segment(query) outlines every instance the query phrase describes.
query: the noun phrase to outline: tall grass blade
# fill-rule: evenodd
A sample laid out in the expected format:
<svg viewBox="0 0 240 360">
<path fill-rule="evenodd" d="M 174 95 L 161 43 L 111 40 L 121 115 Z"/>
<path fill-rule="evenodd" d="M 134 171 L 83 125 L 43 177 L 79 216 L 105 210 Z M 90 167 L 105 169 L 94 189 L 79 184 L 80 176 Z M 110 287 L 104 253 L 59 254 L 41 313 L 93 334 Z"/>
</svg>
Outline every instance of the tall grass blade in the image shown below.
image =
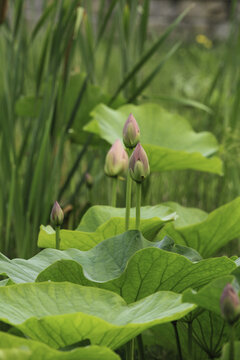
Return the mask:
<svg viewBox="0 0 240 360">
<path fill-rule="evenodd" d="M 161 61 L 155 68 L 143 81 L 138 87 L 134 93 L 128 98 L 128 102 L 130 103 L 136 100 L 137 96 L 142 93 L 145 88 L 149 85 L 156 76 L 157 74 L 161 69 L 167 60 L 177 51 L 181 44 L 180 42 L 173 47 Z"/>
<path fill-rule="evenodd" d="M 153 55 L 157 50 L 164 42 L 168 37 L 170 34 L 182 20 L 193 7 L 193 5 L 191 5 L 183 12 L 177 18 L 165 31 L 161 37 L 146 51 L 140 59 L 130 71 L 126 76 L 122 83 L 119 86 L 113 96 L 110 100 L 109 104 L 112 104 L 122 89 L 124 89 L 129 82 Z"/>
</svg>

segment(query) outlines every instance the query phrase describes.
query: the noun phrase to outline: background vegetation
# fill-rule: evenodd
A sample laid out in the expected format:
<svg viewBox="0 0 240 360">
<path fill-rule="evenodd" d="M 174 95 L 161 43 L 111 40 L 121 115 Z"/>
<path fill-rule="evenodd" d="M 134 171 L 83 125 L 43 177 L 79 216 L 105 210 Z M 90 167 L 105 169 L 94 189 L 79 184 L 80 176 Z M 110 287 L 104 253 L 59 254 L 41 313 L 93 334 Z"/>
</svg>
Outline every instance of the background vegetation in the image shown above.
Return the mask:
<svg viewBox="0 0 240 360">
<path fill-rule="evenodd" d="M 187 9 L 161 35 L 148 31 L 150 1 L 125 0 L 99 1 L 98 13 L 93 17 L 90 1 L 46 1 L 44 11 L 33 26 L 26 21 L 25 0 L 17 0 L 13 2 L 1 1 L 0 52 L 0 209 L 0 250 L 12 257 L 17 256 L 28 257 L 37 251 L 37 236 L 40 224 L 47 224 L 53 202 L 58 199 L 65 208 L 66 228 L 75 228 L 90 202 L 94 204 L 108 204 L 108 183 L 103 173 L 103 164 L 108 145 L 81 130 L 89 120 L 91 111 L 98 103 L 102 102 L 114 108 L 126 103 L 140 104 L 146 102 L 156 102 L 174 113 L 180 114 L 190 122 L 196 131 L 212 131 L 220 143 L 220 155 L 224 162 L 224 177 L 189 170 L 152 174 L 150 180 L 146 182 L 143 203 L 154 204 L 164 201 L 173 200 L 184 205 L 197 207 L 210 211 L 236 197 L 239 192 L 239 165 L 240 160 L 239 133 L 240 79 L 239 62 L 240 50 L 239 23 L 236 14 L 236 1 L 232 1 L 231 30 L 226 42 L 203 38 L 182 38 L 175 29 L 192 6 Z M 85 172 L 91 172 L 94 182 L 90 197 L 85 184 Z M 120 195 L 118 206 L 124 206 L 124 198 Z"/>
</svg>

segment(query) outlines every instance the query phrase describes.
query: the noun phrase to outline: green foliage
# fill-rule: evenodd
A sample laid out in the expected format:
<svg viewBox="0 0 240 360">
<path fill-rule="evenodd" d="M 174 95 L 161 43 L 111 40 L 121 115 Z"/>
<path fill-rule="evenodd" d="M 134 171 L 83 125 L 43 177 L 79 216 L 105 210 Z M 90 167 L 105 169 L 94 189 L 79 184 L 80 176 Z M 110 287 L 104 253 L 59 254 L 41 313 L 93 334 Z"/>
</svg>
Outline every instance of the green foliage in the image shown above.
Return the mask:
<svg viewBox="0 0 240 360">
<path fill-rule="evenodd" d="M 59 351 L 52 348 L 40 342 L 18 337 L 4 332 L 0 332 L 1 336 L 0 337 L 0 358 L 2 359 L 15 360 L 13 359 L 22 360 L 55 360 L 113 360 L 120 360 L 119 356 L 106 347 L 102 347 L 94 345 L 71 350 L 72 351 Z"/>
<path fill-rule="evenodd" d="M 239 192 L 238 156 L 239 152 L 238 126 L 240 89 L 239 72 L 239 23 L 235 15 L 237 2 L 233 0 L 230 36 L 225 45 L 202 51 L 199 44 L 183 45 L 175 62 L 174 55 L 182 43 L 166 41 L 191 8 L 181 14 L 160 34 L 154 35 L 148 31 L 150 0 L 98 1 L 96 14 L 91 1 L 46 1 L 38 21 L 30 27 L 26 22 L 25 1 L 9 2 L 9 12 L 5 21 L 4 1 L 0 2 L 0 88 L 0 187 L 0 248 L 9 258 L 0 253 L 0 359 L 7 359 L 123 359 L 127 359 L 125 345 L 135 338 L 135 358 L 152 360 L 152 349 L 162 347 L 155 358 L 174 358 L 174 352 L 181 358 L 197 360 L 229 357 L 229 329 L 221 315 L 220 299 L 224 286 L 229 282 L 239 291 L 239 257 L 213 257 L 221 248 L 240 235 L 240 198 L 225 203 Z M 129 231 L 125 232 L 125 209 L 106 206 L 93 206 L 84 214 L 90 205 L 82 191 L 86 173 L 92 168 L 96 190 L 88 189 L 90 202 L 105 204 L 106 195 L 101 196 L 102 162 L 107 146 L 122 136 L 123 124 L 131 111 L 140 125 L 141 141 L 149 157 L 152 174 L 144 183 L 143 194 L 144 204 L 181 198 L 181 204 L 216 209 L 210 213 L 171 202 L 141 208 L 140 231 L 136 230 L 135 208 L 131 209 Z M 55 230 L 50 226 L 41 226 L 38 243 L 40 247 L 51 247 L 26 260 L 14 256 L 31 257 L 37 250 L 36 239 L 40 224 L 48 224 L 51 206 L 58 199 L 65 210 L 65 222 L 61 231 L 61 250 L 55 250 Z M 236 324 L 235 359 L 239 357 L 240 321 Z M 214 156 L 218 151 L 225 163 L 225 178 L 211 176 L 223 174 L 221 158 Z M 159 80 L 158 73 L 167 63 L 169 67 Z M 171 114 L 161 106 L 171 102 Z M 119 196 L 125 184 L 119 181 Z M 199 170 L 196 174 L 179 170 Z M 105 179 L 102 188 L 107 189 Z"/>
<path fill-rule="evenodd" d="M 183 301 L 194 303 L 203 308 L 207 310 L 211 311 L 220 316 L 221 314 L 220 305 L 220 298 L 224 288 L 227 283 L 232 283 L 234 279 L 234 276 L 225 276 L 219 279 L 214 280 L 205 286 L 197 292 L 190 290 L 192 289 L 186 290 L 186 291 L 183 296 Z"/>
<path fill-rule="evenodd" d="M 118 208 L 107 206 L 103 206 L 97 205 L 91 207 L 83 216 L 77 229 L 79 231 L 89 232 L 93 232 L 97 230 L 97 228 L 112 218 L 116 218 L 117 217 L 123 219 L 125 218 L 125 208 Z M 161 219 L 162 224 L 169 221 L 173 221 L 176 216 L 176 212 L 172 210 L 169 206 L 160 204 L 155 206 L 147 206 L 141 207 L 141 220 L 144 225 L 145 220 L 156 219 L 154 218 Z M 135 218 L 135 208 L 130 209 L 130 217 L 133 221 Z"/>
<path fill-rule="evenodd" d="M 219 357 L 222 348 L 228 339 L 228 328 L 221 317 L 209 311 L 203 311 L 197 317 L 190 320 L 190 322 L 192 329 L 192 348 L 193 358 L 196 360 Z M 177 353 L 175 335 L 171 324 L 166 324 L 151 328 L 150 333 L 154 338 L 154 343 L 170 349 L 174 349 Z M 188 332 L 189 322 L 184 320 L 178 322 L 178 330 L 184 356 L 184 359 L 188 359 L 189 355 L 188 350 Z"/>
<path fill-rule="evenodd" d="M 89 262 L 89 257 L 82 259 L 78 256 L 79 261 L 62 260 L 55 263 L 39 274 L 36 281 L 44 281 L 48 280 L 57 281 L 68 281 L 85 285 L 96 286 L 110 290 L 119 294 L 129 303 L 136 301 L 156 292 L 160 290 L 168 290 L 180 293 L 191 287 L 197 289 L 208 283 L 212 279 L 231 273 L 236 267 L 233 261 L 225 258 L 208 259 L 193 263 L 183 256 L 162 250 L 158 248 L 146 248 L 136 252 L 131 258 L 121 259 L 121 254 L 116 250 L 113 255 L 115 256 L 115 264 L 110 256 L 101 257 L 100 254 L 97 262 L 95 259 Z M 116 262 L 119 267 L 116 269 Z"/>
<path fill-rule="evenodd" d="M 127 102 L 133 94 L 140 94 L 153 80 L 153 73 L 143 79 L 141 72 L 166 41 L 168 37 L 191 8 L 186 9 L 154 42 L 147 40 L 147 30 L 149 7 L 148 0 L 137 6 L 137 2 L 114 1 L 109 4 L 104 0 L 99 1 L 99 7 L 96 20 L 96 26 L 93 26 L 93 12 L 91 2 L 63 1 L 44 2 L 43 11 L 36 23 L 29 26 L 26 20 L 24 1 L 9 2 L 9 19 L 1 24 L 0 35 L 0 105 L 1 109 L 0 126 L 1 131 L 0 142 L 1 159 L 0 164 L 0 184 L 4 191 L 0 196 L 0 249 L 6 253 L 26 257 L 30 256 L 37 251 L 36 242 L 39 224 L 47 221 L 52 204 L 56 200 L 73 203 L 82 186 L 85 172 L 92 167 L 94 155 L 90 160 L 86 153 L 90 143 L 94 143 L 94 137 L 82 133 L 82 126 L 90 120 L 90 111 L 101 102 L 110 104 L 115 107 Z M 112 76 L 111 67 L 114 61 L 110 61 L 111 55 L 116 49 L 116 43 L 121 55 L 122 80 Z M 161 67 L 179 47 L 174 46 L 153 71 L 156 76 Z M 73 140 L 84 145 L 75 147 L 71 142 Z M 110 80 L 108 85 L 103 85 L 105 78 Z M 77 171 L 82 160 L 81 175 Z M 69 153 L 76 154 L 69 162 Z M 115 42 L 115 34 L 121 41 Z"/>
<path fill-rule="evenodd" d="M 105 282 L 117 278 L 122 274 L 131 258 L 139 250 L 151 247 L 155 247 L 176 253 L 179 252 L 194 261 L 202 259 L 194 250 L 183 247 L 175 247 L 174 243 L 171 239 L 166 238 L 159 242 L 150 242 L 143 237 L 139 231 L 132 230 L 118 236 L 113 237 L 101 242 L 95 247 L 88 251 L 82 251 L 75 249 L 69 249 L 64 251 L 60 251 L 53 249 L 46 249 L 29 260 L 19 259 L 10 260 L 1 253 L 0 268 L 1 275 L 7 275 L 14 283 L 30 282 L 34 281 L 38 275 L 47 267 L 46 273 L 48 273 L 48 266 L 52 264 L 58 269 L 60 259 L 60 267 L 66 265 L 72 266 L 73 270 L 64 272 L 64 276 L 69 278 L 73 275 L 72 279 L 78 279 L 76 283 L 83 283 L 86 279 L 98 282 Z M 218 264 L 224 263 L 226 267 L 225 269 L 226 273 L 236 267 L 233 261 L 224 259 L 226 260 L 213 263 Z M 52 268 L 49 268 L 49 276 L 53 279 Z M 220 269 L 216 268 L 216 273 L 221 272 L 221 265 Z M 41 277 L 48 276 L 47 274 L 41 274 Z M 76 266 L 76 278 L 74 275 Z M 62 263 L 61 260 L 68 260 Z"/>
<path fill-rule="evenodd" d="M 234 354 L 234 359 L 232 360 L 238 360 L 240 356 L 240 343 L 239 341 L 235 341 L 234 344 L 235 353 Z M 225 344 L 225 346 L 223 348 L 222 357 L 221 355 L 221 360 L 228 360 L 229 358 L 229 344 Z"/>
<path fill-rule="evenodd" d="M 107 346 L 113 349 L 118 347 L 146 329 L 154 325 L 179 319 L 190 312 L 196 306 L 189 304 L 182 304 L 180 295 L 170 292 L 159 292 L 128 306 L 119 295 L 105 290 L 68 283 L 41 283 L 37 284 L 20 284 L 0 288 L 0 320 L 12 325 L 34 340 L 41 341 L 54 348 L 64 347 L 88 338 L 92 344 Z"/>
<path fill-rule="evenodd" d="M 204 258 L 214 254 L 231 240 L 232 240 L 240 236 L 240 199 L 239 197 L 234 200 L 208 214 L 198 209 L 188 209 L 174 203 L 166 203 L 166 205 L 171 207 L 174 212 L 175 210 L 180 217 L 172 224 L 167 224 L 161 232 L 160 230 L 160 238 L 167 235 L 173 238 L 175 242 L 187 246 L 189 246 L 197 250 Z"/>
<path fill-rule="evenodd" d="M 96 206 L 88 210 L 78 228 L 77 231 L 63 230 L 60 231 L 61 236 L 60 249 L 75 248 L 82 250 L 89 250 L 103 240 L 116 235 L 122 234 L 125 230 L 125 209 L 100 206 Z M 140 225 L 140 229 L 144 237 L 152 241 L 165 222 L 172 221 L 177 214 L 167 207 L 159 205 L 154 207 L 143 207 L 142 212 L 143 216 Z M 42 226 L 40 230 L 38 242 L 38 247 L 54 247 L 55 239 L 55 232 L 50 226 L 44 227 Z M 135 217 L 133 217 L 135 209 L 131 210 L 130 228 L 135 229 Z"/>
<path fill-rule="evenodd" d="M 206 132 L 202 133 L 195 133 L 188 122 L 179 115 L 169 113 L 157 104 L 144 104 L 139 106 L 127 105 L 121 107 L 116 111 L 104 105 L 97 106 L 92 113 L 93 120 L 83 128 L 87 131 L 92 132 L 111 144 L 117 139 L 122 137 L 122 130 L 129 113 L 133 113 L 138 123 L 141 130 L 141 143 L 146 151 L 149 159 L 151 171 L 160 171 L 186 169 L 192 169 L 222 174 L 222 168 L 221 161 L 218 157 L 206 158 L 212 156 L 218 149 L 217 139 L 211 134 Z"/>
</svg>

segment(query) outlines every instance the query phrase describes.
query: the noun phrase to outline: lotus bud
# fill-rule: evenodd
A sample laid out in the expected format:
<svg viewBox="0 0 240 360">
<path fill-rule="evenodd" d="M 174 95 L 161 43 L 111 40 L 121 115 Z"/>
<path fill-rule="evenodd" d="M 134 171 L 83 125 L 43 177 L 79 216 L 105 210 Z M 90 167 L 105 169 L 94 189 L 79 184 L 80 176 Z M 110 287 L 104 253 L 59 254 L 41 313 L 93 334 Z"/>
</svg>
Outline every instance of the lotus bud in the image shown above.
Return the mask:
<svg viewBox="0 0 240 360">
<path fill-rule="evenodd" d="M 140 143 L 138 143 L 130 158 L 129 165 L 130 174 L 133 180 L 139 183 L 143 182 L 144 179 L 149 175 L 150 171 L 150 169 L 147 155 Z"/>
<path fill-rule="evenodd" d="M 88 189 L 91 189 L 93 185 L 93 178 L 90 173 L 87 172 L 85 175 L 85 179 L 86 185 Z"/>
<path fill-rule="evenodd" d="M 52 209 L 50 217 L 51 222 L 54 226 L 58 226 L 62 225 L 64 219 L 64 215 L 63 211 L 60 206 L 58 202 L 56 200 L 55 202 Z"/>
<path fill-rule="evenodd" d="M 105 161 L 105 163 L 104 170 L 106 175 L 112 177 L 116 177 L 125 173 L 128 167 L 128 156 L 120 140 L 118 140 L 120 139 L 116 140 L 107 154 Z"/>
<path fill-rule="evenodd" d="M 136 120 L 132 114 L 130 112 L 130 114 L 126 122 L 125 123 L 123 130 L 123 141 L 126 147 L 129 148 L 133 148 L 139 143 L 140 139 L 140 132 L 139 127 Z"/>
<path fill-rule="evenodd" d="M 231 284 L 228 283 L 225 287 L 222 293 L 220 301 L 220 304 L 222 315 L 228 323 L 232 324 L 236 321 L 240 314 L 240 303 L 238 295 Z"/>
</svg>

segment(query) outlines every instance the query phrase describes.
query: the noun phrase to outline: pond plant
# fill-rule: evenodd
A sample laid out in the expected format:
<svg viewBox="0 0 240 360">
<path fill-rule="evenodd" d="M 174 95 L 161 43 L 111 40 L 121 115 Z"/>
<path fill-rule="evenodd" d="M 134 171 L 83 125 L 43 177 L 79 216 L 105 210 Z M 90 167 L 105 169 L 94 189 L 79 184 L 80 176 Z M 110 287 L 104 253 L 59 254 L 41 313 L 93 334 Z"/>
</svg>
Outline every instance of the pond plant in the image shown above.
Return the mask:
<svg viewBox="0 0 240 360">
<path fill-rule="evenodd" d="M 210 65 L 216 71 L 207 82 L 206 98 L 203 103 L 190 99 L 172 96 L 172 77 L 170 87 L 155 102 L 147 91 L 159 72 L 180 47 L 180 42 L 164 45 L 169 36 L 191 9 L 191 4 L 162 34 L 151 37 L 147 30 L 150 0 L 99 1 L 97 19 L 93 15 L 92 2 L 87 0 L 46 1 L 42 15 L 31 29 L 24 25 L 24 0 L 0 0 L 0 147 L 1 151 L 0 164 L 0 246 L 0 359 L 65 360 L 154 360 L 205 360 L 209 359 L 240 360 L 240 257 L 225 248 L 240 236 L 240 208 L 238 162 L 237 152 L 239 147 L 238 122 L 240 90 L 239 83 L 239 23 L 234 15 L 236 1 L 232 1 L 232 29 L 222 63 Z M 172 201 L 184 186 L 182 201 L 204 187 L 209 195 L 200 197 L 203 208 L 213 210 L 208 212 Z M 211 131 L 195 132 L 186 115 L 189 108 L 204 112 L 202 126 L 207 125 L 222 141 L 221 146 Z M 193 46 L 183 67 L 197 69 L 199 52 Z M 101 184 L 110 189 L 109 205 L 101 205 Z M 79 199 L 84 183 L 87 188 L 87 202 L 82 207 Z M 202 177 L 215 175 L 212 193 L 203 182 L 211 177 Z M 177 111 L 168 112 L 161 104 L 170 100 Z M 176 70 L 180 62 L 173 62 L 174 84 L 180 78 Z M 159 188 L 169 195 L 159 201 L 156 195 Z M 175 174 L 174 187 L 168 184 L 171 174 Z M 122 73 L 116 68 L 121 61 Z M 191 170 L 191 182 L 186 182 Z M 225 157 L 225 176 L 222 161 Z M 213 122 L 213 113 L 218 121 Z"/>
<path fill-rule="evenodd" d="M 208 257 L 219 248 L 216 239 L 222 235 L 225 244 L 240 234 L 240 202 L 238 198 L 209 215 L 197 209 L 186 209 L 174 203 L 167 203 L 154 206 L 141 206 L 141 188 L 150 173 L 151 164 L 142 144 L 137 122 L 131 113 L 125 125 L 123 132 L 123 142 L 131 154 L 129 159 L 120 139 L 116 140 L 107 154 L 104 168 L 105 174 L 116 182 L 118 177 L 126 176 L 126 207 L 106 206 L 92 206 L 86 213 L 75 231 L 60 229 L 64 219 L 63 211 L 57 201 L 53 205 L 50 220 L 53 226 L 41 227 L 38 244 L 45 249 L 30 259 L 9 259 L 2 254 L 0 260 L 0 271 L 3 277 L 0 283 L 0 315 L 1 323 L 0 352 L 5 359 L 105 359 L 153 359 L 157 346 L 159 359 L 164 359 L 163 348 L 175 359 L 208 359 L 237 360 L 240 349 L 239 296 L 240 262 L 238 257 Z M 135 188 L 135 208 L 129 208 L 131 191 Z M 112 195 L 112 205 L 116 205 L 116 188 L 114 184 Z M 215 223 L 214 236 L 206 236 L 212 229 L 212 217 Z M 227 224 L 223 233 L 221 223 Z M 181 241 L 181 235 L 186 241 L 185 245 Z M 197 234 L 197 241 L 191 241 Z M 188 240 L 192 247 L 187 246 Z"/>
</svg>

